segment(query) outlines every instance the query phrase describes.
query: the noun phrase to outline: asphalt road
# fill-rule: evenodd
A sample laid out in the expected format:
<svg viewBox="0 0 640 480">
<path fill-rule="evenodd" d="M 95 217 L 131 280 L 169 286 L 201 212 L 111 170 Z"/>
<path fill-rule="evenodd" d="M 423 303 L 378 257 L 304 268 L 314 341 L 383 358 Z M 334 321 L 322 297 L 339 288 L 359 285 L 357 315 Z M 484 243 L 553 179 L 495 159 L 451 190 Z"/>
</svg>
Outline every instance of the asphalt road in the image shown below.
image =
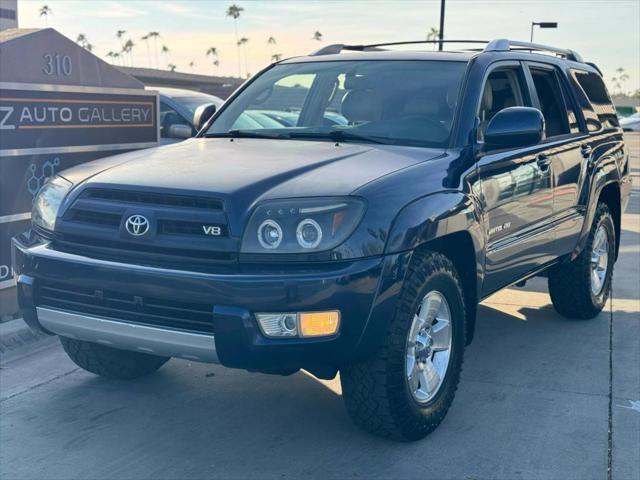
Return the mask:
<svg viewBox="0 0 640 480">
<path fill-rule="evenodd" d="M 3 365 L 0 371 L 0 478 L 154 478 L 292 478 L 551 479 L 606 479 L 611 464 L 613 480 L 640 479 L 640 135 L 627 137 L 633 152 L 634 194 L 623 220 L 621 256 L 615 268 L 613 309 L 590 321 L 569 321 L 558 316 L 551 307 L 544 280 L 538 278 L 522 289 L 511 289 L 493 296 L 481 305 L 476 340 L 467 350 L 463 375 L 454 405 L 439 429 L 422 442 L 401 444 L 375 438 L 359 431 L 351 423 L 343 407 L 338 380 L 323 383 L 302 372 L 288 378 L 275 377 L 174 360 L 154 375 L 137 382 L 106 381 L 76 368 L 54 341 Z"/>
</svg>

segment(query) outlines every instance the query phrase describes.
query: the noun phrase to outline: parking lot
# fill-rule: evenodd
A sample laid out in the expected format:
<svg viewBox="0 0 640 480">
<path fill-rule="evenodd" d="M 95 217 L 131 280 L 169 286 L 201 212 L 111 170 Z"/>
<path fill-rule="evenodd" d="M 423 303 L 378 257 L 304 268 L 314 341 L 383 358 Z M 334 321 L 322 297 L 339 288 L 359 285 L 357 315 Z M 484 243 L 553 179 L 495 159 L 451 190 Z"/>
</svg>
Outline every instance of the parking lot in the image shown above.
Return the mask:
<svg viewBox="0 0 640 480">
<path fill-rule="evenodd" d="M 606 479 L 610 466 L 612 479 L 639 479 L 640 471 L 640 134 L 631 134 L 626 141 L 632 150 L 633 194 L 624 218 L 620 255 L 615 271 L 613 305 L 592 321 L 571 321 L 562 318 L 552 310 L 544 279 L 533 279 L 526 287 L 506 290 L 486 300 L 480 308 L 476 339 L 466 352 L 463 375 L 454 404 L 443 424 L 425 440 L 407 445 L 371 437 L 353 426 L 342 404 L 339 381 L 321 382 L 303 372 L 290 377 L 266 376 L 174 359 L 151 377 L 134 382 L 108 381 L 80 370 L 68 359 L 55 339 L 47 340 L 36 349 L 2 364 L 0 377 L 0 478 L 29 478 L 310 478 Z"/>
</svg>

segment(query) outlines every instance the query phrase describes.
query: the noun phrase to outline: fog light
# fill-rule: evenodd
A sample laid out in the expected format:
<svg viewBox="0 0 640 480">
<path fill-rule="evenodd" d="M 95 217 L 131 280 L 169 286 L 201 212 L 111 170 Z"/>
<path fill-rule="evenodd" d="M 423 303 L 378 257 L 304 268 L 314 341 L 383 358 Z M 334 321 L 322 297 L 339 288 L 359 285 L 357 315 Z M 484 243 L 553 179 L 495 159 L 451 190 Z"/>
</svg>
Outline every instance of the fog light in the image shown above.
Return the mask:
<svg viewBox="0 0 640 480">
<path fill-rule="evenodd" d="M 305 337 L 309 337 L 326 336 L 335 334 L 338 330 L 340 322 L 340 311 L 328 311 L 326 312 L 320 312 L 300 313 L 298 318 L 299 322 L 300 336 Z"/>
<path fill-rule="evenodd" d="M 264 335 L 271 338 L 296 337 L 316 337 L 333 335 L 338 331 L 340 323 L 340 311 L 327 311 L 325 312 L 276 313 L 256 313 L 256 319 L 257 319 L 261 330 Z"/>
<path fill-rule="evenodd" d="M 268 337 L 294 337 L 298 335 L 298 328 L 297 313 L 258 313 L 256 316 L 261 329 L 264 335 Z"/>
</svg>

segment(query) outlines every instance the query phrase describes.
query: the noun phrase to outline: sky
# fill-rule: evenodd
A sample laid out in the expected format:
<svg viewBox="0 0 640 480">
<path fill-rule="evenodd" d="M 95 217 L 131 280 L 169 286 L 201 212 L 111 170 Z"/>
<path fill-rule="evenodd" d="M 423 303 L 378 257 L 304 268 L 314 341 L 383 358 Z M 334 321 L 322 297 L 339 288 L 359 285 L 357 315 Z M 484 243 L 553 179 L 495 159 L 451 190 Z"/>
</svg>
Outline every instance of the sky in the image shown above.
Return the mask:
<svg viewBox="0 0 640 480">
<path fill-rule="evenodd" d="M 140 38 L 152 30 L 162 35 L 157 44 L 159 68 L 166 68 L 169 63 L 176 65 L 178 71 L 229 76 L 256 72 L 269 63 L 272 53 L 282 54 L 283 58 L 306 54 L 332 43 L 366 43 L 424 39 L 428 31 L 439 24 L 440 0 L 234 0 L 243 10 L 237 21 L 239 36 L 249 39 L 242 51 L 239 65 L 233 18 L 226 16 L 227 7 L 234 1 L 204 0 L 18 0 L 18 19 L 20 28 L 45 27 L 46 20 L 37 13 L 45 3 L 52 11 L 46 23 L 74 41 L 82 32 L 94 47 L 93 52 L 105 59 L 108 51 L 120 51 L 123 42 L 116 37 L 116 30 L 126 30 L 122 40 L 131 38 L 135 45 L 127 65 L 146 67 L 156 65 L 153 41 L 148 45 Z M 529 41 L 531 21 L 556 21 L 558 29 L 535 29 L 534 42 L 575 49 L 587 60 L 600 65 L 611 90 L 617 90 L 610 80 L 621 66 L 630 77 L 623 86 L 623 91 L 634 91 L 640 87 L 640 0 L 446 0 L 445 38 L 478 39 L 508 38 Z M 207 48 L 214 46 L 219 52 L 219 67 L 214 67 L 211 55 L 206 57 Z M 314 31 L 322 32 L 323 41 L 313 40 Z M 159 53 L 163 44 L 170 50 L 165 56 Z M 269 36 L 275 37 L 276 45 L 268 45 Z"/>
</svg>

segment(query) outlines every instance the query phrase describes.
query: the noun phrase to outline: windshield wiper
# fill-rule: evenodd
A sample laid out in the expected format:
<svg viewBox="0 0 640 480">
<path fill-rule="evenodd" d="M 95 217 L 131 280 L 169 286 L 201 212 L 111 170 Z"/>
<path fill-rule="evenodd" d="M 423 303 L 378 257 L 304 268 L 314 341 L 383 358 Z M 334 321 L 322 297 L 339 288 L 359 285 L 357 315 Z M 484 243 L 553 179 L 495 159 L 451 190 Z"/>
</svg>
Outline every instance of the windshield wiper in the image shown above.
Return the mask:
<svg viewBox="0 0 640 480">
<path fill-rule="evenodd" d="M 336 142 L 342 142 L 352 140 L 380 144 L 387 144 L 391 143 L 382 137 L 368 136 L 350 132 L 345 130 L 333 130 L 326 132 L 288 132 L 288 136 L 291 138 L 304 138 L 313 139 L 315 138 L 324 139 L 328 138 Z"/>
<path fill-rule="evenodd" d="M 205 134 L 204 136 L 207 138 L 260 138 L 277 139 L 288 138 L 288 134 L 274 133 L 261 132 L 254 130 L 250 130 L 234 129 L 223 133 L 219 133 Z"/>
<path fill-rule="evenodd" d="M 339 142 L 349 140 L 356 140 L 363 141 L 371 143 L 384 144 L 388 144 L 391 142 L 384 137 L 364 135 L 345 130 L 333 130 L 328 133 L 332 139 Z"/>
</svg>

